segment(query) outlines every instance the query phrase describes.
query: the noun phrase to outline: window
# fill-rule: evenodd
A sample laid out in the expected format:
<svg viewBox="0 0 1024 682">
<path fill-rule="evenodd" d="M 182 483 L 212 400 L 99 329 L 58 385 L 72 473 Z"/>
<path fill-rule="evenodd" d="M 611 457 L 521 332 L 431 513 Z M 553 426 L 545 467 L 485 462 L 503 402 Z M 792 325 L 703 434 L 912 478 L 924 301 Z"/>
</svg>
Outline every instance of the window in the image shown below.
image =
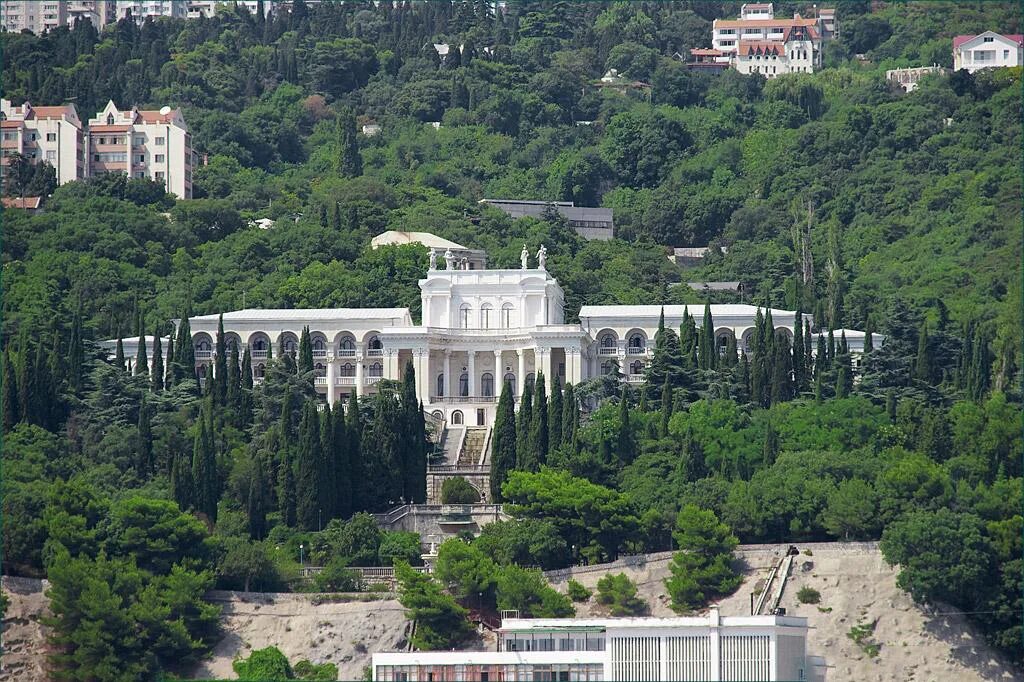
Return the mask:
<svg viewBox="0 0 1024 682">
<path fill-rule="evenodd" d="M 161 163 L 165 162 L 165 155 L 163 154 L 156 154 L 155 157 L 155 162 L 157 163 Z"/>
<path fill-rule="evenodd" d="M 515 384 L 515 374 L 509 372 L 504 375 L 503 379 L 504 383 L 508 384 L 514 388 Z"/>
<path fill-rule="evenodd" d="M 989 43 L 994 41 L 994 38 L 990 36 L 987 36 L 983 38 L 983 42 Z"/>
<path fill-rule="evenodd" d="M 30 132 L 29 135 L 29 139 L 30 141 L 34 141 L 38 140 L 38 134 L 35 132 Z"/>
<path fill-rule="evenodd" d="M 356 373 L 356 367 L 351 363 L 346 363 L 340 367 L 340 377 L 355 377 Z"/>
<path fill-rule="evenodd" d="M 49 163 L 50 162 L 56 161 L 56 151 L 52 150 L 48 150 L 50 151 L 46 151 L 46 159 Z"/>
<path fill-rule="evenodd" d="M 368 376 L 371 377 L 379 378 L 383 376 L 383 365 L 379 362 L 375 362 L 368 367 Z"/>
<path fill-rule="evenodd" d="M 638 360 L 631 363 L 630 368 L 630 374 L 634 375 L 638 375 L 642 374 L 644 370 L 644 366 L 642 362 Z"/>
<path fill-rule="evenodd" d="M 444 374 L 438 374 L 436 381 L 436 397 L 444 397 Z"/>
<path fill-rule="evenodd" d="M 136 156 L 136 163 L 141 164 L 145 163 L 145 155 L 143 154 L 139 154 L 137 155 Z"/>
<path fill-rule="evenodd" d="M 459 395 L 463 397 L 468 397 L 469 393 L 469 378 L 468 373 L 464 372 L 460 375 L 459 382 Z"/>
<path fill-rule="evenodd" d="M 1005 60 L 1009 58 L 1009 50 L 1007 49 L 1008 50 L 1003 50 L 1003 59 Z"/>
<path fill-rule="evenodd" d="M 155 144 L 158 146 L 164 146 L 165 142 L 165 138 L 163 137 L 156 137 L 155 140 Z"/>
<path fill-rule="evenodd" d="M 490 329 L 490 325 L 491 315 L 493 310 L 492 306 L 488 304 L 484 304 L 481 309 L 481 328 L 486 329 Z"/>
<path fill-rule="evenodd" d="M 165 178 L 165 173 L 161 171 L 157 171 L 154 175 L 154 179 L 159 181 L 163 181 Z"/>
<path fill-rule="evenodd" d="M 136 171 L 134 177 L 138 179 L 144 179 L 145 177 L 145 171 Z"/>
<path fill-rule="evenodd" d="M 469 329 L 471 309 L 468 304 L 463 304 L 460 308 L 460 327 L 463 329 Z"/>
<path fill-rule="evenodd" d="M 454 425 L 463 425 L 463 415 L 461 411 L 456 410 L 452 413 L 451 418 L 451 423 Z"/>
<path fill-rule="evenodd" d="M 481 377 L 481 395 L 484 397 L 494 397 L 494 381 L 492 373 L 484 373 Z"/>
<path fill-rule="evenodd" d="M 135 136 L 133 142 L 133 144 L 137 146 L 141 146 L 145 144 L 145 137 L 143 136 Z"/>
<path fill-rule="evenodd" d="M 2 135 L 2 139 L 5 141 L 12 141 L 17 139 L 17 133 L 13 132 L 4 132 Z"/>
<path fill-rule="evenodd" d="M 501 314 L 501 327 L 506 329 L 511 328 L 511 324 L 512 306 L 509 302 L 502 305 Z"/>
<path fill-rule="evenodd" d="M 354 338 L 346 336 L 341 340 L 339 347 L 341 356 L 355 356 L 355 347 Z"/>
<path fill-rule="evenodd" d="M 57 138 L 57 137 L 56 133 L 47 133 L 46 136 L 46 141 L 49 142 L 55 142 Z"/>
</svg>

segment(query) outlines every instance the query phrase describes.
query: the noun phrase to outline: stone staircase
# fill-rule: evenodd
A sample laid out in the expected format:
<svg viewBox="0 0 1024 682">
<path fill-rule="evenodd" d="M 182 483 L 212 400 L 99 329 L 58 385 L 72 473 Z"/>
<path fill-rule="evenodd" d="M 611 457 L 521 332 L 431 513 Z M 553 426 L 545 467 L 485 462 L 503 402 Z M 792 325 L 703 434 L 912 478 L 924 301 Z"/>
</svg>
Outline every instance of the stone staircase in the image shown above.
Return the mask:
<svg viewBox="0 0 1024 682">
<path fill-rule="evenodd" d="M 441 438 L 440 448 L 443 451 L 445 464 L 454 464 L 459 460 L 463 443 L 463 438 L 466 428 L 459 426 L 450 426 L 445 429 Z"/>
<path fill-rule="evenodd" d="M 458 466 L 476 466 L 482 461 L 484 452 L 487 442 L 488 429 L 484 428 L 476 428 L 474 429 L 467 429 L 465 440 L 457 461 Z"/>
</svg>

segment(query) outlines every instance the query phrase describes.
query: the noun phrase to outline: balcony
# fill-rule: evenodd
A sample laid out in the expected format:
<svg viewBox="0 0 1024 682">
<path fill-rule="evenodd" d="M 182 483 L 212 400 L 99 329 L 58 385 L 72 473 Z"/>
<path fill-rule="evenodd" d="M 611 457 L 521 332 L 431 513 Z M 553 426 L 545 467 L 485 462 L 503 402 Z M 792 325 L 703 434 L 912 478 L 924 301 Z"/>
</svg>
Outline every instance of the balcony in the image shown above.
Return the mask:
<svg viewBox="0 0 1024 682">
<path fill-rule="evenodd" d="M 312 352 L 312 358 L 326 358 L 328 354 L 326 350 L 320 350 L 314 349 Z"/>
<path fill-rule="evenodd" d="M 356 386 L 356 377 L 352 376 L 341 376 L 335 378 L 335 386 Z"/>
<path fill-rule="evenodd" d="M 209 360 L 213 358 L 213 351 L 209 350 L 197 350 L 194 355 L 196 360 Z"/>
<path fill-rule="evenodd" d="M 355 349 L 343 349 L 345 348 L 337 350 L 337 357 L 342 358 L 355 357 L 356 353 Z"/>
<path fill-rule="evenodd" d="M 385 377 L 379 376 L 372 377 L 364 377 L 364 385 L 369 386 L 373 385 L 381 381 Z"/>
<path fill-rule="evenodd" d="M 327 386 L 327 376 L 315 376 L 314 379 L 314 386 Z"/>
<path fill-rule="evenodd" d="M 269 355 L 269 351 L 265 350 L 252 350 L 252 358 L 258 360 L 267 359 Z"/>
<path fill-rule="evenodd" d="M 447 404 L 462 404 L 485 403 L 493 403 L 497 402 L 498 398 L 494 396 L 432 396 L 429 401 L 434 404 L 440 403 Z"/>
<path fill-rule="evenodd" d="M 626 381 L 631 384 L 643 383 L 645 379 L 644 375 L 640 374 L 631 374 L 626 376 Z"/>
<path fill-rule="evenodd" d="M 642 346 L 628 346 L 627 349 L 627 355 L 645 355 L 647 349 Z"/>
<path fill-rule="evenodd" d="M 618 354 L 618 348 L 614 346 L 601 346 L 598 351 L 598 355 L 603 356 L 614 356 Z"/>
<path fill-rule="evenodd" d="M 372 357 L 379 357 L 383 356 L 383 348 L 371 348 L 367 350 L 367 356 Z"/>
</svg>

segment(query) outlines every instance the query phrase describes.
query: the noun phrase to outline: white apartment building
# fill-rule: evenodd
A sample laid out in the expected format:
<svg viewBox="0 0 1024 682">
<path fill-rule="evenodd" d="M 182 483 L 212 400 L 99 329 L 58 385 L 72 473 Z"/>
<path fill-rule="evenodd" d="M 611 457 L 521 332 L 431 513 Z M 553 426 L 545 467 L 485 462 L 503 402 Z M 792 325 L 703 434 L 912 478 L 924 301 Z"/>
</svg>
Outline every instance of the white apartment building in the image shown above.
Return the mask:
<svg viewBox="0 0 1024 682">
<path fill-rule="evenodd" d="M 688 680 L 765 682 L 805 680 L 813 682 L 825 682 L 825 660 L 806 654 L 807 618 L 787 616 L 756 616 L 722 617 L 714 607 L 706 617 L 545 619 L 505 618 L 498 632 L 498 651 L 473 651 L 377 653 L 372 656 L 372 679 L 376 682 L 583 682 L 613 681 L 632 682 Z"/>
<path fill-rule="evenodd" d="M 192 199 L 192 180 L 193 158 L 190 133 L 180 109 L 163 108 L 158 111 L 134 109 L 120 110 L 109 100 L 104 109 L 88 122 L 86 153 L 87 176 L 108 172 L 123 172 L 132 178 L 148 178 L 164 184 L 168 192 L 184 199 Z"/>
<path fill-rule="evenodd" d="M 23 30 L 28 30 L 38 35 L 44 32 L 69 23 L 67 3 L 59 0 L 6 0 L 0 4 L 2 8 L 2 22 L 4 30 L 10 32 L 19 32 Z"/>
<path fill-rule="evenodd" d="M 116 20 L 120 20 L 130 14 L 136 22 L 140 23 L 148 17 L 156 18 L 163 17 L 184 19 L 188 17 L 188 0 L 116 0 Z"/>
<path fill-rule="evenodd" d="M 47 162 L 55 168 L 59 185 L 85 177 L 86 171 L 84 156 L 84 136 L 82 124 L 73 105 L 35 107 L 27 102 L 20 106 L 13 106 L 9 100 L 0 99 L 0 176 L 4 175 L 10 156 L 16 153 L 22 154 L 34 162 Z"/>
<path fill-rule="evenodd" d="M 972 73 L 981 69 L 1018 66 L 1024 65 L 1024 34 L 1002 35 L 989 31 L 973 36 L 963 35 L 953 38 L 953 71 L 964 69 Z"/>
<path fill-rule="evenodd" d="M 546 252 L 540 251 L 533 266 L 524 250 L 519 269 L 467 269 L 449 249 L 441 255 L 434 249 L 426 277 L 420 280 L 422 319 L 417 325 L 407 308 L 368 309 L 242 310 L 223 314 L 227 347 L 238 345 L 241 354 L 248 347 L 257 384 L 265 374 L 267 357 L 296 352 L 303 327 L 310 327 L 317 391 L 330 403 L 375 392 L 380 379 L 400 379 L 406 365 L 411 362 L 416 372 L 417 394 L 433 421 L 453 427 L 490 428 L 503 383 L 510 383 L 517 399 L 542 371 L 550 388 L 553 377 L 564 385 L 619 371 L 629 383 L 642 383 L 653 354 L 654 339 L 663 310 L 666 324 L 678 330 L 687 306 L 634 305 L 582 306 L 577 324 L 564 322 L 564 291 L 546 268 Z M 749 350 L 758 308 L 748 305 L 712 305 L 716 342 L 723 352 L 732 336 L 741 350 Z M 212 362 L 216 345 L 218 314 L 189 318 L 198 368 Z M 776 334 L 791 337 L 795 312 L 772 309 Z M 855 356 L 863 350 L 864 333 L 844 329 L 850 350 Z M 687 310 L 700 324 L 704 305 L 692 305 Z"/>
<path fill-rule="evenodd" d="M 743 74 L 758 73 L 770 78 L 786 73 L 804 72 L 809 73 L 823 67 L 822 44 L 836 35 L 835 10 L 819 9 L 815 18 L 804 18 L 797 14 L 791 19 L 776 19 L 772 3 L 742 4 L 739 20 L 716 19 L 713 23 L 712 46 L 719 53 L 715 61 L 729 64 Z"/>
<path fill-rule="evenodd" d="M 214 17 L 220 9 L 229 8 L 234 4 L 252 14 L 256 14 L 260 10 L 261 0 L 239 0 L 235 3 L 230 0 L 187 0 L 187 18 Z M 265 17 L 270 15 L 276 10 L 277 0 L 262 0 L 262 7 Z"/>
</svg>

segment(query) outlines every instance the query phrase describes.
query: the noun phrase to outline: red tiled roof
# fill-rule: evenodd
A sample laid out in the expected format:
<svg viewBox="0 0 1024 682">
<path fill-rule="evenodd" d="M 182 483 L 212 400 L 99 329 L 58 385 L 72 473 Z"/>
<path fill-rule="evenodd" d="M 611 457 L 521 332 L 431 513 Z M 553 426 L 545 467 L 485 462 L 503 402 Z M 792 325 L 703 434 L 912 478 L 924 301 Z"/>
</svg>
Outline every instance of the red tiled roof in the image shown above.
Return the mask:
<svg viewBox="0 0 1024 682">
<path fill-rule="evenodd" d="M 696 56 L 723 56 L 726 54 L 720 50 L 707 48 L 690 48 L 690 54 Z"/>
<path fill-rule="evenodd" d="M 41 204 L 41 197 L 2 197 L 0 200 L 4 208 L 14 208 L 30 210 L 35 210 L 39 208 Z"/>
<path fill-rule="evenodd" d="M 749 9 L 769 9 L 772 5 L 769 3 L 749 3 L 744 6 Z"/>
<path fill-rule="evenodd" d="M 963 44 L 983 34 L 979 34 L 975 35 L 961 35 L 953 37 L 953 48 L 955 49 L 959 47 Z M 1018 34 L 1014 34 L 1004 35 L 995 33 L 995 34 L 1014 42 L 1019 46 L 1024 46 L 1024 35 Z"/>
<path fill-rule="evenodd" d="M 784 47 L 781 43 L 774 41 L 740 41 L 738 50 L 738 54 L 744 56 L 753 54 L 756 55 L 771 55 L 784 56 Z"/>
<path fill-rule="evenodd" d="M 816 26 L 806 26 L 808 27 L 803 27 L 806 31 L 809 38 L 813 40 L 819 38 L 818 32 Z M 789 41 L 792 32 L 798 28 L 800 28 L 795 26 L 786 28 L 783 33 L 783 42 Z"/>
<path fill-rule="evenodd" d="M 139 110 L 137 113 L 145 123 L 167 123 L 172 121 L 174 116 L 175 111 L 172 111 L 165 115 L 153 110 Z"/>
<path fill-rule="evenodd" d="M 0 128 L 22 128 L 25 124 L 19 120 L 5 120 L 0 122 Z"/>
<path fill-rule="evenodd" d="M 70 105 L 62 105 L 60 106 L 40 106 L 32 108 L 33 113 L 38 117 L 46 118 L 49 117 L 54 117 L 58 118 L 66 115 L 70 115 L 71 111 Z"/>
<path fill-rule="evenodd" d="M 122 132 L 127 132 L 132 127 L 129 125 L 94 125 L 89 128 L 90 133 L 101 132 L 99 133 Z"/>
<path fill-rule="evenodd" d="M 784 28 L 796 26 L 813 26 L 817 24 L 817 19 L 785 19 L 763 20 L 754 19 L 750 20 L 714 20 L 714 28 L 756 28 L 760 27 L 773 28 Z"/>
</svg>

